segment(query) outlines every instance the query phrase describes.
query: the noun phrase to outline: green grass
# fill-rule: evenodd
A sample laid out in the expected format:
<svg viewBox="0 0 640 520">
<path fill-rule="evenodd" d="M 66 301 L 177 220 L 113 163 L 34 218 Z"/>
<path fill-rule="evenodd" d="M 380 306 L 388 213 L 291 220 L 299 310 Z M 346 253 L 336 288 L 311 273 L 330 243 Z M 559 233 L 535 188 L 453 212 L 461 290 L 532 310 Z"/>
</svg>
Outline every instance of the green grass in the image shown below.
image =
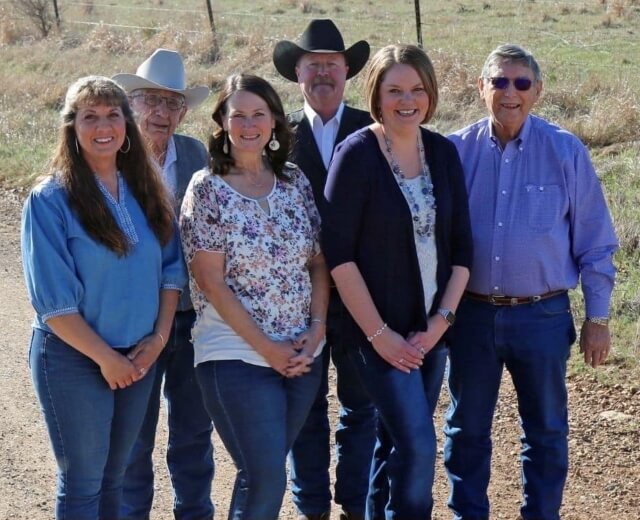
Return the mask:
<svg viewBox="0 0 640 520">
<path fill-rule="evenodd" d="M 614 350 L 607 366 L 594 373 L 606 384 L 640 380 L 640 145 L 640 0 L 480 0 L 437 2 L 423 0 L 422 13 L 424 45 L 434 62 L 439 79 L 441 101 L 432 125 L 443 134 L 472 122 L 486 113 L 478 100 L 475 83 L 486 55 L 499 43 L 514 42 L 530 48 L 541 62 L 546 90 L 535 112 L 572 130 L 589 145 L 610 203 L 622 249 L 616 256 L 618 279 L 614 296 L 612 328 Z M 162 0 L 86 0 L 63 6 L 63 28 L 42 42 L 24 20 L 16 19 L 8 3 L 0 3 L 0 85 L 0 180 L 7 185 L 28 185 L 42 172 L 56 137 L 57 110 L 68 85 L 83 74 L 131 72 L 157 47 L 177 48 L 186 58 L 190 83 L 210 85 L 215 91 L 230 72 L 248 71 L 266 77 L 278 89 L 288 110 L 301 106 L 298 86 L 277 76 L 270 59 L 274 43 L 281 39 L 295 39 L 312 17 L 331 17 L 338 23 L 348 45 L 360 39 L 368 40 L 374 50 L 393 42 L 416 42 L 414 1 L 389 2 L 380 0 L 214 0 L 217 52 L 216 60 L 212 60 L 213 41 L 203 1 L 166 2 Z M 210 116 L 216 93 L 202 106 L 188 115 L 181 130 L 205 140 L 213 128 Z M 352 105 L 363 106 L 361 77 L 349 83 L 346 98 Z M 589 373 L 577 354 L 572 357 L 571 371 L 576 374 Z M 582 317 L 579 290 L 573 295 L 578 325 Z"/>
</svg>

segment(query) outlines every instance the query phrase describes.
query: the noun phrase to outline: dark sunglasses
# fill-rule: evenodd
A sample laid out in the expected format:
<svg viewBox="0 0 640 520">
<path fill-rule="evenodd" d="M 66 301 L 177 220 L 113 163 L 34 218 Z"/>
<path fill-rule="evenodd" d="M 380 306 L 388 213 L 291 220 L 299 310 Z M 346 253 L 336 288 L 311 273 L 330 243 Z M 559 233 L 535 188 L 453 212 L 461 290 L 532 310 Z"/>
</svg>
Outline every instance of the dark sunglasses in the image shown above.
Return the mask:
<svg viewBox="0 0 640 520">
<path fill-rule="evenodd" d="M 511 80 L 505 77 L 490 77 L 492 78 L 487 78 L 495 89 L 502 90 L 507 89 L 511 81 L 512 81 L 515 87 L 519 91 L 528 91 L 531 87 L 533 83 L 531 79 L 522 77 Z"/>
</svg>

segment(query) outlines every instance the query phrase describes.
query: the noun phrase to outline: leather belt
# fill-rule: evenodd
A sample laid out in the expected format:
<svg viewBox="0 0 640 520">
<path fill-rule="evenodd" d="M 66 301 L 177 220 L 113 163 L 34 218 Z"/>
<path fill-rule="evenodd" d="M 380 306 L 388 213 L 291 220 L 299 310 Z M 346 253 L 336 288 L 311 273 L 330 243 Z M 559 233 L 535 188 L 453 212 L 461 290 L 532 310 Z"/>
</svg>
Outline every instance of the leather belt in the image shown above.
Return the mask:
<svg viewBox="0 0 640 520">
<path fill-rule="evenodd" d="M 514 306 L 533 303 L 560 295 L 567 292 L 566 290 L 555 290 L 544 294 L 525 297 L 514 297 L 503 295 L 485 295 L 476 293 L 469 291 L 465 291 L 465 296 L 470 299 L 487 303 L 497 306 Z"/>
</svg>

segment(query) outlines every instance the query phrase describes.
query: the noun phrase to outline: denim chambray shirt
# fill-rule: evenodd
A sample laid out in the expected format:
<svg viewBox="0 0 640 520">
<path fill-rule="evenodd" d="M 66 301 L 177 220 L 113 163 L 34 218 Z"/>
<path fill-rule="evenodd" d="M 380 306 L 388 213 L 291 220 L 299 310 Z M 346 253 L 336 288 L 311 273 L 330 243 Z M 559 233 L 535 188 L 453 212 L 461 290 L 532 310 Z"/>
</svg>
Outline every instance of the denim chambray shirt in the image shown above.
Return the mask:
<svg viewBox="0 0 640 520">
<path fill-rule="evenodd" d="M 608 316 L 615 272 L 612 257 L 617 248 L 617 242 L 609 211 L 598 179 L 585 146 L 571 133 L 538 117 L 529 115 L 518 137 L 502 148 L 493 133 L 490 118 L 485 118 L 448 136 L 458 149 L 464 172 L 468 194 L 474 246 L 474 257 L 468 289 L 476 293 L 516 296 L 532 296 L 575 287 L 580 276 L 588 316 Z"/>
<path fill-rule="evenodd" d="M 52 332 L 46 324 L 51 317 L 79 313 L 96 333 L 114 348 L 130 347 L 153 331 L 159 308 L 161 289 L 181 290 L 187 279 L 177 230 L 169 243 L 162 247 L 146 220 L 145 215 L 122 177 L 118 175 L 119 200 L 117 202 L 98 181 L 101 190 L 118 224 L 129 240 L 131 248 L 128 254 L 121 257 L 89 236 L 70 207 L 66 191 L 54 177 L 46 179 L 32 191 L 23 208 L 21 235 L 22 257 L 27 290 L 36 314 L 33 327 Z"/>
</svg>

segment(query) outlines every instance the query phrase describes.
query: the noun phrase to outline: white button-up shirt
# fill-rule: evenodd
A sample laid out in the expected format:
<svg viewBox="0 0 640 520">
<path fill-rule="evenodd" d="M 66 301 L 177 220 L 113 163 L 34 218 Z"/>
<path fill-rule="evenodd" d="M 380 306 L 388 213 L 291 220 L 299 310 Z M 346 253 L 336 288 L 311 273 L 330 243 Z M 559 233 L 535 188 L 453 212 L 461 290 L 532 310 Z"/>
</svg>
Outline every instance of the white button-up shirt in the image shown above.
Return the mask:
<svg viewBox="0 0 640 520">
<path fill-rule="evenodd" d="M 344 108 L 344 103 L 340 104 L 334 117 L 325 123 L 323 123 L 322 119 L 306 101 L 304 104 L 304 112 L 311 126 L 315 141 L 321 154 L 325 166 L 328 170 L 333 151 Z"/>
</svg>

